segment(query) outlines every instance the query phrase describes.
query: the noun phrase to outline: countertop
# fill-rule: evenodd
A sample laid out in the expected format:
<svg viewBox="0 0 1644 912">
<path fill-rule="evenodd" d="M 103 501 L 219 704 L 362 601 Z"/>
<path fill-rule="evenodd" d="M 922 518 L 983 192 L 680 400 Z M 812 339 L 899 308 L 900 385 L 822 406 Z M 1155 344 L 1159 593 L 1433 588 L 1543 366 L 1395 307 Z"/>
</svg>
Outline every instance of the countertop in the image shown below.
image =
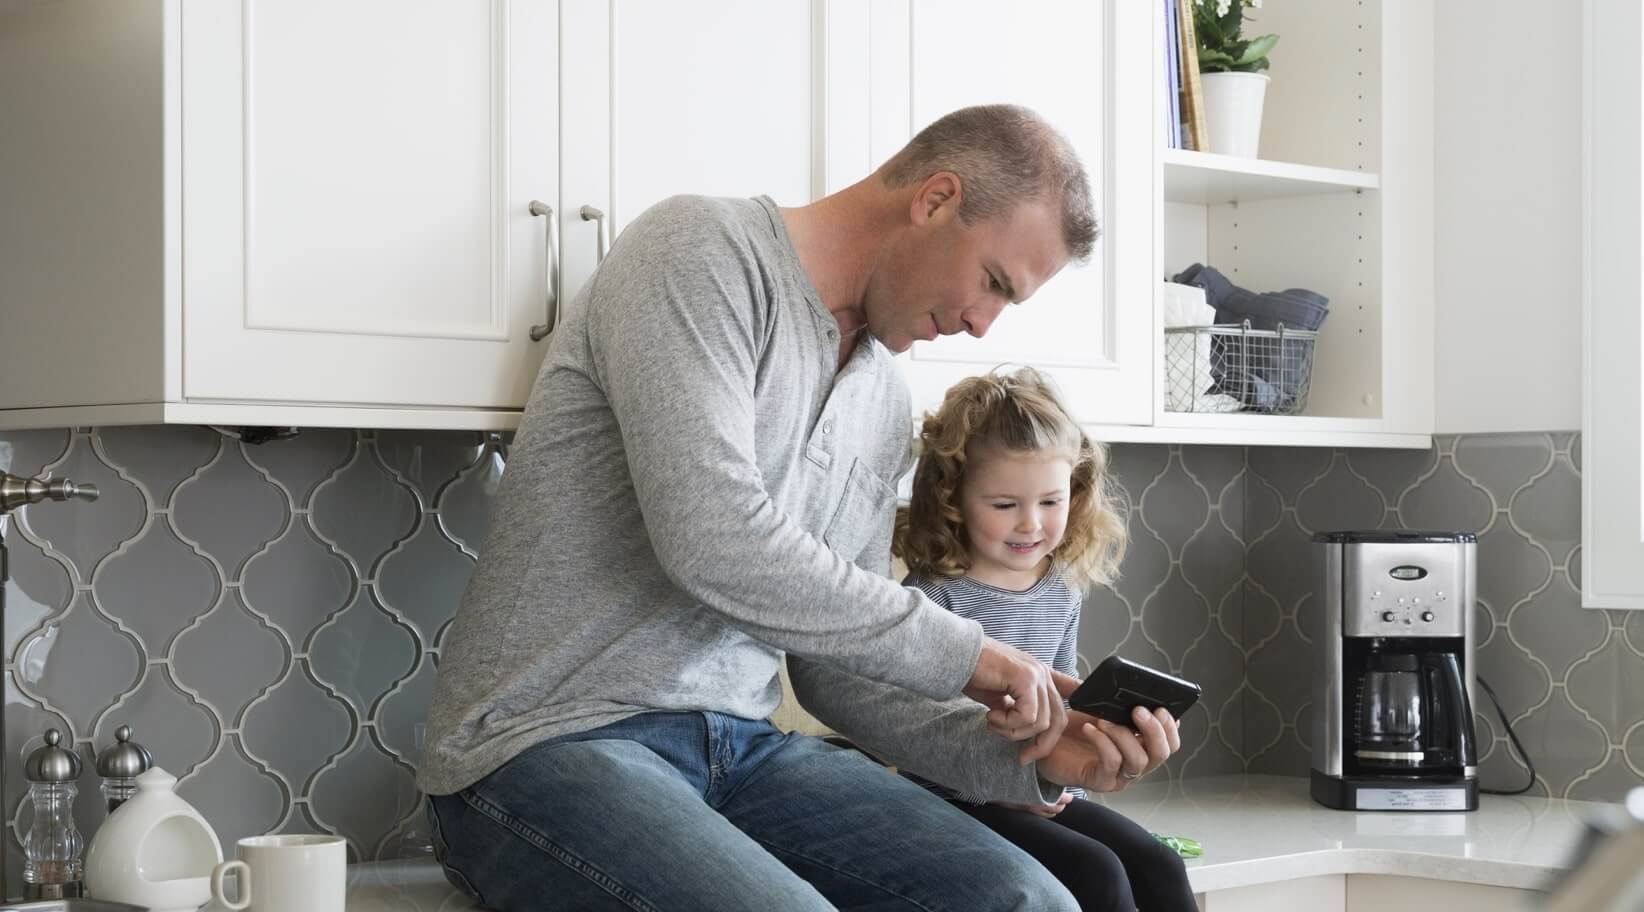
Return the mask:
<svg viewBox="0 0 1644 912">
<path fill-rule="evenodd" d="M 1483 796 L 1479 811 L 1466 813 L 1342 812 L 1321 807 L 1310 800 L 1307 779 L 1258 775 L 1193 778 L 1174 783 L 1140 784 L 1103 801 L 1158 833 L 1196 838 L 1204 847 L 1204 857 L 1187 862 L 1195 893 L 1311 876 L 1341 874 L 1386 874 L 1524 889 L 1541 889 L 1564 865 L 1596 803 L 1523 797 Z M 466 899 L 449 886 L 432 860 L 367 863 L 351 867 L 347 912 L 443 912 L 472 908 Z"/>
<path fill-rule="evenodd" d="M 1521 889 L 1545 889 L 1553 876 L 1565 869 L 1589 814 L 1604 805 L 1585 801 L 1483 795 L 1477 812 L 1352 812 L 1332 810 L 1312 802 L 1306 778 L 1237 774 L 1135 786 L 1105 802 L 1155 832 L 1198 839 L 1205 855 L 1187 862 L 1195 893 L 1318 875 L 1345 874 L 1389 874 Z"/>
</svg>

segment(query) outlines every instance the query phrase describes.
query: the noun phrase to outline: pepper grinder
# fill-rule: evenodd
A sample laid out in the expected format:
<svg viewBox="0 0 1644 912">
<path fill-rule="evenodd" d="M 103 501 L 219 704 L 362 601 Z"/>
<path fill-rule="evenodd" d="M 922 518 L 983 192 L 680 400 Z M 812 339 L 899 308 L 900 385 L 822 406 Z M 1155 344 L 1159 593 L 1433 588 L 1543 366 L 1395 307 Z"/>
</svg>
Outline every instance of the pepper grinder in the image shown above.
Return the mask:
<svg viewBox="0 0 1644 912">
<path fill-rule="evenodd" d="M 112 813 L 136 793 L 136 777 L 153 767 L 153 758 L 149 751 L 139 743 L 130 740 L 132 733 L 130 726 L 120 726 L 115 733 L 116 742 L 98 756 L 96 762 L 96 771 L 101 779 L 100 790 L 105 799 L 108 813 Z"/>
<path fill-rule="evenodd" d="M 83 893 L 83 839 L 74 822 L 73 805 L 82 764 L 75 751 L 60 746 L 61 734 L 54 728 L 44 733 L 45 745 L 30 754 L 25 765 L 25 775 L 30 782 L 29 795 L 33 808 L 33 819 L 24 843 L 24 862 L 25 900 L 53 900 L 82 897 Z"/>
</svg>

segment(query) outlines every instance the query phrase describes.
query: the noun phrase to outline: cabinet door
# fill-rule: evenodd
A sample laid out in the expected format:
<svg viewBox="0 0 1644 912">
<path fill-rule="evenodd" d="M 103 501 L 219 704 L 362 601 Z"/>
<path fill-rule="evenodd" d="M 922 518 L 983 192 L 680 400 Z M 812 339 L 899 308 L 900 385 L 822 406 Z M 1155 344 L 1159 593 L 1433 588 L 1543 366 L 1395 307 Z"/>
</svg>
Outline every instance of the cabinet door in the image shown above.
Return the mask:
<svg viewBox="0 0 1644 912">
<path fill-rule="evenodd" d="M 1341 875 L 1321 875 L 1211 891 L 1203 895 L 1202 912 L 1265 912 L 1277 909 L 1306 909 L 1312 912 L 1343 912 L 1347 908 L 1345 878 Z"/>
<path fill-rule="evenodd" d="M 568 89 L 563 104 L 565 281 L 569 298 L 597 265 L 603 229 L 613 236 L 653 203 L 677 194 L 747 197 L 766 193 L 782 206 L 800 206 L 820 195 L 815 166 L 822 152 L 823 121 L 813 117 L 813 98 L 823 69 L 817 55 L 827 12 L 808 3 L 759 0 L 608 0 L 565 5 L 562 74 Z M 584 206 L 600 212 L 599 218 L 583 219 Z"/>
<path fill-rule="evenodd" d="M 1639 4 L 1630 0 L 1587 0 L 1584 61 L 1585 126 L 1584 313 L 1582 467 L 1582 601 L 1589 608 L 1644 609 L 1644 309 L 1640 302 L 1644 292 L 1644 188 L 1640 172 L 1644 100 L 1636 41 L 1642 25 Z"/>
<path fill-rule="evenodd" d="M 445 0 L 407 4 L 387 0 L 243 2 L 183 0 L 181 31 L 183 276 L 182 362 L 184 398 L 494 408 L 522 408 L 545 344 L 529 340 L 529 327 L 546 320 L 547 223 L 531 214 L 532 199 L 558 208 L 557 0 Z"/>
<path fill-rule="evenodd" d="M 1081 421 L 1141 424 L 1151 423 L 1154 349 L 1153 182 L 1151 95 L 1154 75 L 1148 62 L 1155 4 L 1138 0 L 1053 0 L 1007 6 L 987 0 L 912 0 L 908 69 L 874 78 L 911 80 L 909 135 L 951 110 L 974 104 L 1009 102 L 1034 108 L 1073 142 L 1089 173 L 1103 233 L 1088 264 L 1067 267 L 1026 303 L 1007 309 L 982 341 L 962 336 L 915 344 L 905 362 L 917 409 L 933 408 L 952 382 L 1006 362 L 1044 367 L 1054 378 Z"/>
</svg>

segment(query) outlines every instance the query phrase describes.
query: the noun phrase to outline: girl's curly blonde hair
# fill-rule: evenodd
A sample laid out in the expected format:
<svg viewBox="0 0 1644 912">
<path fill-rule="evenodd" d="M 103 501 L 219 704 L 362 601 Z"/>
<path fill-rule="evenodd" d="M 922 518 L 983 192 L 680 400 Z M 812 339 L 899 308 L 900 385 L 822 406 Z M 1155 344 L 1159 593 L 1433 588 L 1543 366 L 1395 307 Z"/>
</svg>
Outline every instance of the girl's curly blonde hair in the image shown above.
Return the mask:
<svg viewBox="0 0 1644 912">
<path fill-rule="evenodd" d="M 1064 536 L 1053 555 L 1070 585 L 1081 587 L 1089 583 L 1106 583 L 1115 578 L 1128 540 L 1126 524 L 1108 479 L 1106 448 L 1085 436 L 1047 379 L 1030 367 L 1008 372 L 997 371 L 963 380 L 949 389 L 938 412 L 925 414 L 920 434 L 922 451 L 915 473 L 910 504 L 898 510 L 892 550 L 913 572 L 926 576 L 961 576 L 970 568 L 969 544 L 959 503 L 967 462 L 981 446 L 1014 452 L 1049 452 L 1066 457 L 1072 464 L 1068 517 Z"/>
</svg>

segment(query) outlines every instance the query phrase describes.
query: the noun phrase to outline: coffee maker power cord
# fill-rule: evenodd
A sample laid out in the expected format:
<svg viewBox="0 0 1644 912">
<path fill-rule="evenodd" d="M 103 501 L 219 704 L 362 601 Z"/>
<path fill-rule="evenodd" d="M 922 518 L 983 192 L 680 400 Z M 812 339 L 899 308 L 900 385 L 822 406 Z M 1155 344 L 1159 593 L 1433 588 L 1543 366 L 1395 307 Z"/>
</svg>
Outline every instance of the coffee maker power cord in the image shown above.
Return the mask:
<svg viewBox="0 0 1644 912">
<path fill-rule="evenodd" d="M 1513 746 L 1529 770 L 1529 779 L 1524 787 L 1514 790 L 1499 790 L 1480 788 L 1480 793 L 1509 796 L 1523 794 L 1532 788 L 1536 780 L 1536 774 L 1533 762 L 1520 741 L 1503 710 L 1495 692 L 1481 676 L 1475 676 L 1475 680 L 1484 690 L 1491 700 Z"/>
</svg>

